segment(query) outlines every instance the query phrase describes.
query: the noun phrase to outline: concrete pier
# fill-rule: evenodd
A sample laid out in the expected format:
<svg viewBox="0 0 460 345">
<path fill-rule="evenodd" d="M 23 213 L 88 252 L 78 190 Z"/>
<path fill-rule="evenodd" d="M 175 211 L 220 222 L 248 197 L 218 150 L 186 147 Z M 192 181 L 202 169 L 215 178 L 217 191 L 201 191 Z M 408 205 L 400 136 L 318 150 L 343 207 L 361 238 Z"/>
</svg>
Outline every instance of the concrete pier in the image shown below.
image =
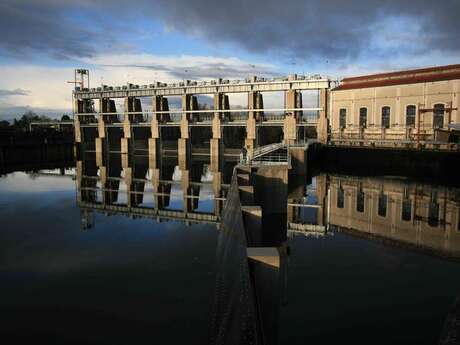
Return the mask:
<svg viewBox="0 0 460 345">
<path fill-rule="evenodd" d="M 203 147 L 209 147 L 212 170 L 219 171 L 218 153 L 228 148 L 235 149 L 247 148 L 249 155 L 258 146 L 284 139 L 285 143 L 293 143 L 299 140 L 298 132 L 308 126 L 314 131 L 318 125 L 316 119 L 308 120 L 302 116 L 304 110 L 318 111 L 326 109 L 326 104 L 314 105 L 309 108 L 303 108 L 301 90 L 321 90 L 330 88 L 330 80 L 323 78 L 292 77 L 269 80 L 254 77 L 245 81 L 230 82 L 221 79 L 214 83 L 186 81 L 180 88 L 177 84 L 165 85 L 161 83 L 154 84 L 138 89 L 131 85 L 122 92 L 112 87 L 90 90 L 75 90 L 73 95 L 75 100 L 75 138 L 78 145 L 85 143 L 87 149 L 93 149 L 97 152 L 110 152 L 133 153 L 137 150 L 147 151 L 152 156 L 159 154 L 159 140 L 164 139 L 176 142 L 182 156 L 186 155 L 190 140 L 195 140 L 206 132 Z M 264 98 L 268 92 L 285 92 L 286 103 L 281 107 L 274 109 L 264 109 Z M 246 109 L 240 107 L 230 108 L 229 93 L 246 93 L 248 101 Z M 204 93 L 213 96 L 213 109 L 199 108 L 198 95 Z M 170 111 L 168 96 L 181 96 L 181 109 Z M 116 98 L 124 98 L 124 112 L 117 112 L 115 105 Z M 149 98 L 152 104 L 151 111 L 143 111 L 141 104 L 146 104 L 145 96 Z M 267 143 L 266 132 L 272 128 L 277 128 L 270 138 Z M 210 133 L 209 144 L 207 142 L 208 131 Z M 97 111 L 93 104 L 98 101 Z"/>
</svg>

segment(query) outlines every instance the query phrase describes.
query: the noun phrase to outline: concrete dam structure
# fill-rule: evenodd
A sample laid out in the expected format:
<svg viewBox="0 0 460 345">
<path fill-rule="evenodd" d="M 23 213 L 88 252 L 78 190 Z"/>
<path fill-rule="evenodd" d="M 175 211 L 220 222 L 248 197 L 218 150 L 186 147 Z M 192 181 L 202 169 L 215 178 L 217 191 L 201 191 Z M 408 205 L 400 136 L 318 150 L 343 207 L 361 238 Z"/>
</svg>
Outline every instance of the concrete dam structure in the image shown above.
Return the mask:
<svg viewBox="0 0 460 345">
<path fill-rule="evenodd" d="M 153 160 L 159 155 L 159 141 L 179 151 L 179 156 L 184 157 L 189 154 L 192 142 L 206 142 L 206 148 L 213 158 L 213 167 L 218 165 L 216 158 L 221 150 L 246 148 L 250 153 L 256 147 L 278 142 L 295 143 L 308 137 L 307 131 L 313 130 L 320 142 L 327 143 L 327 111 L 330 80 L 322 77 L 312 78 L 293 76 L 271 80 L 255 77 L 249 80 L 234 81 L 220 80 L 213 82 L 188 82 L 169 85 L 159 83 L 141 87 L 131 85 L 121 88 L 106 87 L 88 90 L 77 89 L 74 93 L 75 139 L 76 143 L 99 154 L 105 151 L 132 153 L 138 150 L 148 151 Z M 271 92 L 284 93 L 284 105 L 280 108 L 264 108 L 263 94 Z M 232 93 L 247 94 L 247 108 L 231 108 L 228 95 Z M 302 94 L 305 90 L 318 92 L 319 104 L 314 107 L 303 107 Z M 211 95 L 213 99 L 213 109 L 203 109 L 198 102 L 198 95 Z M 170 109 L 168 98 L 176 96 L 181 98 L 181 109 L 177 110 Z M 115 99 L 124 98 L 124 111 L 117 112 Z M 142 107 L 146 100 L 150 104 L 152 111 L 143 111 Z M 314 116 L 305 116 L 307 112 L 319 113 Z"/>
<path fill-rule="evenodd" d="M 430 175 L 437 175 L 458 160 L 456 134 L 458 81 L 454 67 L 440 71 L 421 71 L 388 76 L 374 76 L 348 81 L 335 88 L 329 79 L 320 77 L 307 78 L 295 76 L 270 80 L 258 78 L 237 81 L 219 80 L 208 82 L 186 81 L 174 84 L 128 85 L 122 87 L 76 88 L 74 93 L 77 201 L 81 214 L 81 228 L 89 231 L 94 225 L 94 213 L 153 219 L 159 222 L 180 221 L 186 224 L 205 223 L 216 225 L 219 230 L 217 250 L 218 273 L 216 279 L 214 312 L 211 322 L 211 344 L 234 343 L 276 344 L 280 311 L 286 292 L 286 276 L 289 253 L 288 240 L 298 236 L 319 237 L 342 233 L 453 261 L 460 261 L 460 206 L 457 189 L 421 183 L 409 183 L 393 178 L 365 178 L 347 173 L 367 164 L 378 167 L 380 175 L 395 173 L 394 162 L 405 156 L 410 167 L 404 165 L 400 170 L 429 172 L 421 168 L 427 157 L 439 166 Z M 418 115 L 433 112 L 433 122 L 423 121 L 404 100 L 407 92 L 421 91 L 427 103 L 441 102 L 441 97 L 451 97 L 452 101 L 441 110 L 437 103 L 432 108 L 417 106 Z M 283 93 L 284 105 L 279 108 L 264 108 L 264 95 L 271 92 Z M 318 105 L 304 108 L 302 92 L 314 90 L 318 96 Z M 229 95 L 239 93 L 247 99 L 247 107 L 232 107 Z M 404 131 L 392 124 L 402 118 L 402 107 L 408 112 Z M 199 102 L 200 95 L 211 95 L 213 106 L 209 109 Z M 365 161 L 352 150 L 359 150 L 373 156 Z M 180 109 L 173 109 L 171 97 L 180 98 Z M 361 104 L 363 97 L 374 104 L 373 108 Z M 408 73 L 421 74 L 415 79 L 406 79 Z M 440 91 L 437 97 L 431 95 L 438 86 Z M 203 208 L 202 198 L 211 201 Z M 380 119 L 377 114 L 380 104 L 382 112 Z"/>
<path fill-rule="evenodd" d="M 222 149 L 246 147 L 249 153 L 256 147 L 278 142 L 293 143 L 315 138 L 322 144 L 330 146 L 424 150 L 440 150 L 457 151 L 460 134 L 459 102 L 460 78 L 460 65 L 445 66 L 345 78 L 340 83 L 318 75 L 313 77 L 292 75 L 285 77 L 269 79 L 254 77 L 244 80 L 184 81 L 170 84 L 160 83 L 140 86 L 131 84 L 117 87 L 104 86 L 89 89 L 82 80 L 74 92 L 75 142 L 88 145 L 97 152 L 108 150 L 126 153 L 138 150 L 148 150 L 152 155 L 157 153 L 159 138 L 166 139 L 186 154 L 191 141 L 204 140 L 213 154 Z M 283 107 L 264 108 L 264 96 L 271 93 L 283 93 Z M 318 103 L 305 108 L 301 93 L 314 90 L 318 92 Z M 247 99 L 247 107 L 230 105 L 229 95 L 244 94 Z M 213 104 L 209 109 L 199 103 L 199 96 L 212 97 Z M 180 97 L 180 109 L 172 109 L 170 99 Z M 117 111 L 116 99 L 123 99 L 123 111 Z"/>
</svg>

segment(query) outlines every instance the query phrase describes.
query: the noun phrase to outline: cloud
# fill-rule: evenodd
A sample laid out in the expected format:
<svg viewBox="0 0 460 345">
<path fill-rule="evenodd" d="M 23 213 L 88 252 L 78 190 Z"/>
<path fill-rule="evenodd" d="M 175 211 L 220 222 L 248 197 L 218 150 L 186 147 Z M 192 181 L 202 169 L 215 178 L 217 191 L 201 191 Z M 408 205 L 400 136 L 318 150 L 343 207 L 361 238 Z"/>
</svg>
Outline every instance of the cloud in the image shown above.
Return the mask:
<svg viewBox="0 0 460 345">
<path fill-rule="evenodd" d="M 89 30 L 87 26 L 73 20 L 71 14 L 77 2 L 70 1 L 68 6 L 64 6 L 64 2 L 48 0 L 43 1 L 29 1 L 3 0 L 0 4 L 0 46 L 5 54 L 22 59 L 29 59 L 36 58 L 37 54 L 44 54 L 59 59 L 67 59 L 74 56 L 92 56 L 96 51 L 95 45 L 103 40 L 107 43 L 111 41 L 109 32 L 103 35 L 94 30 Z"/>
<path fill-rule="evenodd" d="M 177 56 L 161 56 L 149 54 L 98 54 L 91 58 L 80 57 L 76 63 L 81 67 L 90 67 L 90 75 L 91 87 L 98 86 L 102 83 L 115 86 L 124 85 L 129 82 L 141 85 L 153 83 L 155 80 L 169 82 L 185 79 L 236 78 L 243 78 L 254 74 L 270 76 L 276 74 L 277 70 L 274 65 L 254 63 L 236 58 L 223 58 L 219 57 L 183 55 Z M 22 115 L 25 111 L 30 110 L 49 116 L 61 115 L 72 111 L 72 85 L 66 82 L 73 79 L 73 67 L 53 67 L 31 64 L 2 64 L 2 78 L 0 78 L 0 117 L 9 119 Z M 201 98 L 199 102 L 209 104 L 213 102 L 206 98 Z M 179 99 L 170 99 L 171 105 L 177 105 Z M 119 100 L 117 108 L 122 109 L 123 100 Z M 22 85 L 27 85 L 27 90 L 22 89 Z"/>
<path fill-rule="evenodd" d="M 21 96 L 25 96 L 30 94 L 30 91 L 18 88 L 13 90 L 0 89 L 0 97 L 10 96 L 14 96 L 18 95 Z"/>
<path fill-rule="evenodd" d="M 190 55 L 170 56 L 163 56 L 148 54 L 102 54 L 90 59 L 81 59 L 82 62 L 99 66 L 108 69 L 136 69 L 145 74 L 148 70 L 150 75 L 154 75 L 161 76 L 163 81 L 182 79 L 196 79 L 231 78 L 244 78 L 253 75 L 260 75 L 271 76 L 279 74 L 275 65 L 269 64 L 255 63 L 237 58 L 228 58 L 209 56 L 194 56 Z"/>
<path fill-rule="evenodd" d="M 249 51 L 260 53 L 275 53 L 276 55 L 301 59 L 316 58 L 352 58 L 368 50 L 374 39 L 379 39 L 375 26 L 381 23 L 386 31 L 391 29 L 390 25 L 394 18 L 400 20 L 400 34 L 412 34 L 397 45 L 400 50 L 416 41 L 420 51 L 431 49 L 453 50 L 458 51 L 460 47 L 458 17 L 460 10 L 460 0 L 447 0 L 442 2 L 431 0 L 408 1 L 392 0 L 383 1 L 377 0 L 362 1 L 358 0 L 343 1 L 339 0 L 288 0 L 281 3 L 277 0 L 240 0 L 220 2 L 218 7 L 213 0 L 157 0 L 151 6 L 155 9 L 151 12 L 170 29 L 205 38 L 212 42 L 233 42 Z M 415 31 L 405 30 L 415 25 L 424 29 Z"/>
<path fill-rule="evenodd" d="M 193 39 L 198 38 L 206 40 L 212 49 L 235 46 L 264 57 L 275 57 L 277 62 L 281 61 L 294 65 L 302 63 L 350 61 L 374 59 L 383 56 L 388 59 L 394 56 L 410 56 L 414 54 L 426 54 L 432 51 L 456 52 L 458 57 L 460 47 L 458 17 L 460 10 L 460 0 L 435 1 L 431 0 L 404 1 L 396 0 L 348 0 L 286 0 L 282 2 L 275 0 L 244 0 L 222 1 L 217 4 L 214 0 L 139 0 L 134 4 L 121 0 L 69 0 L 64 2 L 55 0 L 26 0 L 20 1 L 4 0 L 0 6 L 0 46 L 12 53 L 35 51 L 44 52 L 60 58 L 91 57 L 109 49 L 113 51 L 127 42 L 135 42 L 139 35 L 150 28 L 145 22 L 163 23 L 164 33 L 178 32 Z M 150 47 L 133 47 L 138 53 L 152 48 L 160 49 L 153 38 Z M 199 69 L 196 74 L 205 76 Z M 176 71 L 177 78 L 183 75 Z M 182 42 L 178 42 L 178 52 Z"/>
</svg>

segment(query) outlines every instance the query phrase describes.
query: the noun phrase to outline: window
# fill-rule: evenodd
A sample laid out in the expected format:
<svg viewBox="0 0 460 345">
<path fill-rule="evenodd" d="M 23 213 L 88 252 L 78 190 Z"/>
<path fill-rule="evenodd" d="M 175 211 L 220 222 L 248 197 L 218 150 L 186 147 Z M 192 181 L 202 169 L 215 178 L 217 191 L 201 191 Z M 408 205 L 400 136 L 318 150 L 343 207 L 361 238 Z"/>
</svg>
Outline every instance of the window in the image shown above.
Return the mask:
<svg viewBox="0 0 460 345">
<path fill-rule="evenodd" d="M 442 128 L 444 124 L 444 115 L 445 109 L 444 104 L 435 104 L 433 108 L 433 127 L 436 128 Z"/>
<path fill-rule="evenodd" d="M 378 202 L 378 215 L 384 217 L 386 217 L 387 211 L 387 203 L 388 199 L 386 195 L 382 193 L 379 195 Z"/>
<path fill-rule="evenodd" d="M 344 191 L 342 187 L 340 185 L 337 191 L 337 208 L 344 208 Z"/>
<path fill-rule="evenodd" d="M 408 105 L 406 108 L 406 126 L 409 127 L 415 127 L 416 105 Z"/>
<path fill-rule="evenodd" d="M 361 108 L 360 107 L 359 116 L 359 124 L 360 128 L 366 128 L 367 126 L 367 108 L 363 108 L 365 107 Z"/>
<path fill-rule="evenodd" d="M 390 126 L 390 107 L 386 106 L 382 107 L 382 127 L 385 128 L 389 128 Z"/>
<path fill-rule="evenodd" d="M 365 195 L 363 191 L 361 190 L 359 190 L 357 194 L 357 199 L 356 208 L 357 212 L 364 212 L 364 207 Z"/>
<path fill-rule="evenodd" d="M 460 205 L 457 204 L 458 209 L 457 222 L 457 231 L 460 231 Z"/>
<path fill-rule="evenodd" d="M 341 128 L 345 128 L 346 126 L 346 109 L 340 109 L 339 114 L 339 127 Z"/>
<path fill-rule="evenodd" d="M 438 226 L 439 222 L 439 205 L 437 201 L 437 192 L 432 192 L 430 200 L 429 208 L 428 213 L 428 224 L 433 227 Z"/>
<path fill-rule="evenodd" d="M 402 204 L 401 219 L 404 221 L 409 221 L 411 220 L 412 208 L 412 203 L 410 199 L 406 198 L 404 200 L 403 198 Z"/>
</svg>

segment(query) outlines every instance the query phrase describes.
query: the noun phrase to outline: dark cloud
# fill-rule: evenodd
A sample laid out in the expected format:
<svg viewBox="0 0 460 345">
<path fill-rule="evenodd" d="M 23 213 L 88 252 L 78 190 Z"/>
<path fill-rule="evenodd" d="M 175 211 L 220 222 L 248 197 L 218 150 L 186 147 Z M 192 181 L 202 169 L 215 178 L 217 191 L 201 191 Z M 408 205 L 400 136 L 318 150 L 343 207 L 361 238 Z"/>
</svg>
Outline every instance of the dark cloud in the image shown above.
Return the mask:
<svg viewBox="0 0 460 345">
<path fill-rule="evenodd" d="M 433 50 L 455 52 L 460 51 L 459 0 L 446 0 L 442 1 L 426 0 L 403 1 L 399 0 L 283 0 L 236 0 L 228 1 L 202 0 L 140 0 L 133 3 L 122 0 L 70 0 L 66 1 L 48 0 L 25 0 L 21 1 L 3 0 L 0 6 L 0 47 L 17 54 L 29 50 L 47 52 L 59 57 L 80 56 L 91 56 L 102 49 L 101 44 L 111 40 L 113 46 L 124 44 L 137 34 L 136 23 L 142 24 L 143 20 L 150 19 L 161 22 L 168 28 L 191 36 L 205 39 L 217 48 L 230 43 L 253 53 L 269 55 L 294 65 L 299 61 L 351 60 L 356 58 L 389 57 L 396 55 L 422 54 Z M 388 32 L 391 37 L 385 37 L 389 41 L 395 40 L 397 44 L 392 46 L 375 40 L 376 30 Z M 196 71 L 197 75 L 206 77 L 207 72 Z M 395 28 L 393 18 L 399 19 L 399 26 Z M 161 50 L 152 39 L 152 47 Z M 73 17 L 77 18 L 75 23 L 68 20 Z"/>
<path fill-rule="evenodd" d="M 4 89 L 0 89 L 0 97 L 13 96 L 18 95 L 22 96 L 29 95 L 30 93 L 30 91 L 17 88 L 19 89 L 10 90 Z"/>
<path fill-rule="evenodd" d="M 412 49 L 414 42 L 419 42 L 419 51 L 437 49 L 441 50 L 456 51 L 460 50 L 460 27 L 457 22 L 460 11 L 460 0 L 435 1 L 431 0 L 404 1 L 396 0 L 350 0 L 346 1 L 340 0 L 240 0 L 216 2 L 212 0 L 156 0 L 153 5 L 156 18 L 163 21 L 168 27 L 182 32 L 204 37 L 217 44 L 224 42 L 232 42 L 251 52 L 262 53 L 273 53 L 278 56 L 297 59 L 314 58 L 332 59 L 353 58 L 364 52 L 368 52 L 372 43 L 374 25 L 395 17 L 403 21 L 415 23 L 421 26 L 422 31 L 417 33 L 418 37 L 411 37 L 406 42 Z M 406 34 L 406 28 L 402 25 L 400 34 Z M 405 45 L 402 41 L 400 48 L 404 51 Z M 388 26 L 388 31 L 395 29 Z"/>
<path fill-rule="evenodd" d="M 29 1 L 3 0 L 0 4 L 0 49 L 3 48 L 4 52 L 17 58 L 30 59 L 35 57 L 37 53 L 43 53 L 59 59 L 64 59 L 75 56 L 89 57 L 95 53 L 94 43 L 99 39 L 99 35 L 70 20 L 66 12 L 72 10 L 63 6 L 64 2 L 46 1 Z"/>
</svg>

